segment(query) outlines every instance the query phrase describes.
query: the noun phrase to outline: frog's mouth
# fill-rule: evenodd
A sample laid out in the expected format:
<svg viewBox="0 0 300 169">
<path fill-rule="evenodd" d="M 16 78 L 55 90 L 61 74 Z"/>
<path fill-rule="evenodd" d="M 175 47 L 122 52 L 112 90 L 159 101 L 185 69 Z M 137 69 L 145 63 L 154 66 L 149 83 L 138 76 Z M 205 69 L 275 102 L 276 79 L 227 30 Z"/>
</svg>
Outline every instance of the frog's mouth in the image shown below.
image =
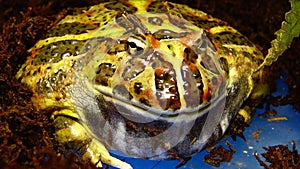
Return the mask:
<svg viewBox="0 0 300 169">
<path fill-rule="evenodd" d="M 173 121 L 178 118 L 182 115 L 187 116 L 190 118 L 194 119 L 208 112 L 212 105 L 217 102 L 221 99 L 225 97 L 225 91 L 223 96 L 216 98 L 210 102 L 205 103 L 207 104 L 202 104 L 196 107 L 185 109 L 169 110 L 165 110 L 155 107 L 150 107 L 144 104 L 140 104 L 139 102 L 132 99 L 130 100 L 124 96 L 124 94 L 109 92 L 108 88 L 98 87 L 97 86 L 97 90 L 101 93 L 103 99 L 97 101 L 105 102 L 114 107 L 116 113 L 119 113 L 127 119 L 129 119 L 132 121 L 145 123 L 151 121 L 154 119 L 164 119 L 169 121 Z"/>
<path fill-rule="evenodd" d="M 176 110 L 175 113 L 148 107 L 130 101 L 119 95 L 110 93 L 104 88 L 97 88 L 98 94 L 89 89 L 89 84 L 83 80 L 73 85 L 78 85 L 73 93 L 77 95 L 75 98 L 76 110 L 87 129 L 98 139 L 110 148 L 120 151 L 130 156 L 142 158 L 160 159 L 173 158 L 166 151 L 171 149 L 182 157 L 187 157 L 199 150 L 208 140 L 219 124 L 222 116 L 223 109 L 220 111 L 221 104 L 225 102 L 225 97 L 218 97 L 219 100 L 209 104 L 202 108 L 187 110 Z"/>
</svg>

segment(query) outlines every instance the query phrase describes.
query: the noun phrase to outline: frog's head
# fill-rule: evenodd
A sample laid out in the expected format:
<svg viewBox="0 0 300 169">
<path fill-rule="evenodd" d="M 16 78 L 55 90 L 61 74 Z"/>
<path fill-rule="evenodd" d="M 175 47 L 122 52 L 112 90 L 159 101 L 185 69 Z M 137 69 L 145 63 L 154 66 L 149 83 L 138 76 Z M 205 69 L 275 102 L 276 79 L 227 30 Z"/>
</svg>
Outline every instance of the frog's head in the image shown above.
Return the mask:
<svg viewBox="0 0 300 169">
<path fill-rule="evenodd" d="M 160 114 L 163 112 L 172 115 L 182 112 L 196 112 L 207 105 L 220 94 L 220 86 L 224 85 L 223 71 L 219 62 L 216 51 L 204 32 L 197 27 L 175 16 L 165 14 L 147 13 L 147 15 L 129 14 L 121 16 L 114 23 L 103 28 L 100 36 L 107 37 L 106 47 L 101 46 L 101 51 L 97 53 L 91 62 L 87 63 L 88 70 L 83 70 L 84 74 L 89 77 L 95 89 L 109 97 L 116 99 L 127 104 L 133 104 L 140 108 L 146 109 L 151 108 L 155 112 Z M 95 69 L 91 76 L 90 67 Z"/>
</svg>

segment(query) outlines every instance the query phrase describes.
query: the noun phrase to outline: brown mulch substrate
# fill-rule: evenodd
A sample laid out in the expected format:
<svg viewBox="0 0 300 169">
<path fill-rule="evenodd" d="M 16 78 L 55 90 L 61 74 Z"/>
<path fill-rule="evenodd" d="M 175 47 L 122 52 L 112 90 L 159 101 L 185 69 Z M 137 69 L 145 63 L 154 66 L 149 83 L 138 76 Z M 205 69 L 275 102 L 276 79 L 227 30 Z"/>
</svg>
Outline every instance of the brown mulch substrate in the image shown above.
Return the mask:
<svg viewBox="0 0 300 169">
<path fill-rule="evenodd" d="M 233 150 L 230 143 L 229 142 L 225 143 L 228 145 L 229 149 L 225 149 L 225 147 L 223 146 L 214 147 L 211 151 L 210 149 L 210 153 L 204 157 L 204 161 L 209 164 L 213 166 L 218 167 L 220 166 L 222 162 L 230 162 L 232 158 L 234 153 L 235 153 L 235 150 Z"/>
<path fill-rule="evenodd" d="M 287 145 L 279 145 L 266 147 L 262 147 L 266 150 L 266 152 L 261 154 L 265 159 L 266 162 L 265 162 L 261 159 L 257 153 L 254 154 L 255 158 L 257 159 L 261 166 L 262 166 L 266 169 L 274 169 L 272 168 L 279 169 L 299 169 L 300 167 L 300 155 L 296 149 L 296 145 L 295 141 L 292 141 L 292 150 L 289 149 Z M 269 164 L 269 165 L 267 164 L 268 162 Z"/>
<path fill-rule="evenodd" d="M 68 14 L 67 8 L 75 8 L 96 4 L 102 1 L 100 0 L 65 1 L 53 0 L 47 1 L 35 0 L 24 1 L 18 0 L 12 1 L 0 0 L 0 25 L 4 25 L 0 29 L 1 33 L 0 40 L 0 131 L 0 168 L 75 168 L 79 167 L 84 168 L 94 168 L 92 164 L 83 162 L 78 157 L 71 153 L 65 159 L 62 153 L 57 153 L 59 144 L 53 138 L 53 129 L 52 122 L 50 118 L 52 112 L 37 112 L 32 105 L 30 101 L 31 92 L 23 86 L 16 80 L 14 76 L 19 67 L 25 60 L 28 55 L 27 50 L 40 39 L 44 36 L 46 31 L 58 20 Z M 274 32 L 279 29 L 285 13 L 290 8 L 287 0 L 251 1 L 241 1 L 227 0 L 221 1 L 201 0 L 196 3 L 192 0 L 186 0 L 185 3 L 192 7 L 201 9 L 217 17 L 227 21 L 233 26 L 239 30 L 251 40 L 266 54 L 267 50 L 270 46 L 270 42 L 274 37 Z M 298 37 L 294 41 L 290 49 L 286 51 L 272 67 L 270 76 L 274 84 L 274 79 L 280 78 L 280 72 L 284 72 L 288 74 L 288 78 L 284 81 L 289 85 L 289 94 L 284 97 L 279 97 L 275 98 L 270 96 L 264 101 L 275 106 L 290 104 L 299 112 L 300 94 L 299 96 L 300 82 L 300 56 L 300 41 Z M 239 136 L 243 137 L 242 133 L 243 125 L 237 124 L 232 129 Z M 271 159 L 276 156 L 280 157 L 278 152 L 274 154 L 263 157 Z M 267 152 L 277 152 L 276 148 L 267 148 Z M 266 160 L 275 166 L 279 166 L 276 161 Z M 226 162 L 228 158 L 222 157 Z M 279 160 L 278 163 L 283 162 Z M 224 149 L 225 152 L 229 151 Z"/>
</svg>

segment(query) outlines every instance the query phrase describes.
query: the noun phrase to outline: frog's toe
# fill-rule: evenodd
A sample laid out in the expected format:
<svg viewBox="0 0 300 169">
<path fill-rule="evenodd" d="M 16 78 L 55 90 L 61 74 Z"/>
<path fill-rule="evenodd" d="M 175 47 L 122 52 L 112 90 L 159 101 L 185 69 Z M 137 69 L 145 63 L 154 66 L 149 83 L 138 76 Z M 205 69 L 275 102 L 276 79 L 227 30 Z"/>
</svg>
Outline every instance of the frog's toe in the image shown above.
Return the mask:
<svg viewBox="0 0 300 169">
<path fill-rule="evenodd" d="M 101 161 L 99 161 L 96 166 L 98 168 L 102 168 L 102 164 Z"/>
<path fill-rule="evenodd" d="M 132 167 L 131 165 L 116 158 L 111 156 L 105 147 L 102 143 L 95 139 L 91 139 L 93 140 L 88 144 L 88 147 L 84 155 L 85 158 L 90 158 L 93 163 L 97 164 L 97 167 L 102 167 L 102 162 L 109 165 L 122 169 L 132 169 Z"/>
<path fill-rule="evenodd" d="M 110 165 L 121 169 L 133 169 L 131 165 L 116 158 L 112 157 L 114 159 L 110 159 L 108 160 L 112 162 L 108 165 Z M 96 166 L 98 168 L 102 168 L 102 164 L 101 161 L 99 161 Z"/>
<path fill-rule="evenodd" d="M 108 164 L 115 167 L 122 169 L 133 169 L 131 165 L 116 158 L 111 156 L 109 159 L 107 159 L 109 162 L 106 163 Z M 105 161 L 106 161 L 106 160 L 102 160 Z M 98 168 L 98 165 L 97 166 Z"/>
</svg>

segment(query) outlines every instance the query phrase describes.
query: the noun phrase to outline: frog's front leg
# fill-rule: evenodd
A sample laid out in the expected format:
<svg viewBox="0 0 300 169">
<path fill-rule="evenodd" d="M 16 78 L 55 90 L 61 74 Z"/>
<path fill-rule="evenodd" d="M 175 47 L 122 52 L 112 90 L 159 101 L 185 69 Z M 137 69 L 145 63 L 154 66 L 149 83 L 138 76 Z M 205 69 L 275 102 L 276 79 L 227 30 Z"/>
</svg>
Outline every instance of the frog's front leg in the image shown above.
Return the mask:
<svg viewBox="0 0 300 169">
<path fill-rule="evenodd" d="M 83 126 L 77 121 L 78 119 L 76 115 L 72 111 L 68 110 L 60 110 L 62 111 L 57 111 L 53 114 L 55 129 L 56 130 L 55 135 L 56 139 L 68 148 L 78 150 L 78 154 L 82 154 L 84 160 L 89 160 L 93 163 L 97 165 L 97 167 L 102 167 L 102 162 L 115 167 L 123 169 L 133 169 L 129 164 L 122 161 L 116 158 L 111 156 L 108 151 L 103 144 L 91 136 L 89 134 Z"/>
</svg>

